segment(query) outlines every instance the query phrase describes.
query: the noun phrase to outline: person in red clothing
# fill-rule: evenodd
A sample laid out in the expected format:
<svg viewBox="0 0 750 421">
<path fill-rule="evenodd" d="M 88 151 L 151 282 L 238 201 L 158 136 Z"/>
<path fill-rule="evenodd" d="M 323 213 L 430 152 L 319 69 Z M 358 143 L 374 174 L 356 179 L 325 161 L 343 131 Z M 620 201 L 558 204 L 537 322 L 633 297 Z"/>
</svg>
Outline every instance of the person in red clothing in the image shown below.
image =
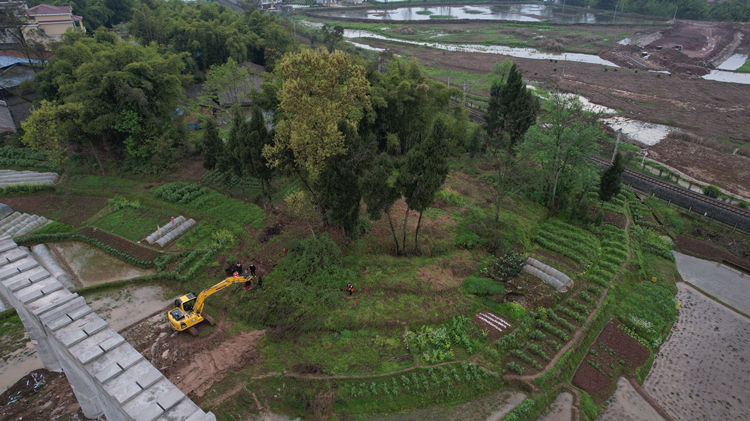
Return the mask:
<svg viewBox="0 0 750 421">
<path fill-rule="evenodd" d="M 349 292 L 350 296 L 354 295 L 353 294 L 354 288 L 353 289 L 353 284 L 349 283 L 347 287 L 347 289 Z"/>
</svg>

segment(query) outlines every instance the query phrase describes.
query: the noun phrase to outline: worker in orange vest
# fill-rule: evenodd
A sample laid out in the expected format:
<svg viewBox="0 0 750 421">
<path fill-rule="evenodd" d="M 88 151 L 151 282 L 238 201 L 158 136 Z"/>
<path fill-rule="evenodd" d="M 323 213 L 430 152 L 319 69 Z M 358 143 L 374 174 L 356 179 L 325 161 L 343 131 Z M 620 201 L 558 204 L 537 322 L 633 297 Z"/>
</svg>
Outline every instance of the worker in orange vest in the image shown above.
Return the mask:
<svg viewBox="0 0 750 421">
<path fill-rule="evenodd" d="M 349 292 L 349 293 L 351 297 L 353 295 L 353 291 L 354 289 L 352 284 L 350 283 L 349 283 L 347 288 Z"/>
</svg>

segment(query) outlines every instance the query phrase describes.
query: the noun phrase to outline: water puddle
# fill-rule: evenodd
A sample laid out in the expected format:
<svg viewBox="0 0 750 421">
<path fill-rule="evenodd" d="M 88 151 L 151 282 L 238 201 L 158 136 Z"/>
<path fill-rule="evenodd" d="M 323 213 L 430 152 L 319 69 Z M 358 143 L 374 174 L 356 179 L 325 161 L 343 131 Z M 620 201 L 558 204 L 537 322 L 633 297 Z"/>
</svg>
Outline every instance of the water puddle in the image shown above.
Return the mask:
<svg viewBox="0 0 750 421">
<path fill-rule="evenodd" d="M 98 294 L 92 294 L 85 299 L 94 312 L 104 319 L 113 330 L 120 331 L 126 328 L 148 316 L 166 308 L 175 299 L 165 296 L 164 290 L 157 286 L 147 286 L 149 287 L 130 288 L 114 291 L 109 291 Z"/>
<path fill-rule="evenodd" d="M 601 13 L 570 8 L 566 10 L 564 6 L 547 4 L 495 4 L 489 5 L 454 6 L 418 6 L 389 9 L 349 10 L 343 9 L 322 11 L 316 14 L 323 16 L 331 16 L 358 19 L 402 21 L 419 20 L 431 20 L 433 15 L 445 18 L 484 20 L 501 20 L 525 22 L 532 22 L 547 21 L 571 24 L 606 24 L 613 23 L 614 13 Z M 617 17 L 617 24 L 652 23 L 654 21 L 627 17 Z"/>
<path fill-rule="evenodd" d="M 734 54 L 716 68 L 720 70 L 734 71 L 743 66 L 748 58 L 748 54 Z"/>
<path fill-rule="evenodd" d="M 97 248 L 78 242 L 65 242 L 54 244 L 69 266 L 73 270 L 84 287 L 121 280 L 129 279 L 154 274 L 156 269 L 141 269 L 126 263 L 121 260 L 111 256 Z"/>
<path fill-rule="evenodd" d="M 573 97 L 577 97 L 582 104 L 583 110 L 594 113 L 605 114 L 616 114 L 617 112 L 616 110 L 600 105 L 592 103 L 588 98 L 578 95 L 570 93 L 562 94 L 563 97 L 569 98 Z"/>
<path fill-rule="evenodd" d="M 599 57 L 595 55 L 575 53 L 562 53 L 558 54 L 550 53 L 544 53 L 532 48 L 521 48 L 502 46 L 490 46 L 474 44 L 447 44 L 406 40 L 391 38 L 366 31 L 345 29 L 344 33 L 344 37 L 348 39 L 361 38 L 370 38 L 388 41 L 434 48 L 442 50 L 475 53 L 500 54 L 514 57 L 545 60 L 553 60 L 568 61 L 604 65 L 614 67 L 620 67 L 615 64 Z"/>
<path fill-rule="evenodd" d="M 669 132 L 680 130 L 668 126 L 643 122 L 618 116 L 602 119 L 600 120 L 616 131 L 622 129 L 622 133 L 631 139 L 640 143 L 650 146 L 654 145 L 666 137 Z"/>
<path fill-rule="evenodd" d="M 729 71 L 719 70 L 713 70 L 708 74 L 701 77 L 704 79 L 723 82 L 743 84 L 750 84 L 750 73 L 737 73 Z"/>
<path fill-rule="evenodd" d="M 43 368 L 42 360 L 37 355 L 33 344 L 25 337 L 26 342 L 24 347 L 18 349 L 10 353 L 0 366 L 0 394 L 12 386 L 20 379 L 35 370 Z"/>
</svg>

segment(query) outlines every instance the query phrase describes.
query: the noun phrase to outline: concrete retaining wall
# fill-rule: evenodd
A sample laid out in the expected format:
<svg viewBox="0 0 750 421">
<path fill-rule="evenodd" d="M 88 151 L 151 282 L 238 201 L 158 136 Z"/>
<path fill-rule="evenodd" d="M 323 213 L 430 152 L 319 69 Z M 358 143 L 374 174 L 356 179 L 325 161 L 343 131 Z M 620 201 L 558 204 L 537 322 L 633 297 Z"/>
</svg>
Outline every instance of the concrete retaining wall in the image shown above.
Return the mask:
<svg viewBox="0 0 750 421">
<path fill-rule="evenodd" d="M 650 183 L 645 180 L 631 176 L 626 173 L 622 174 L 623 183 L 630 185 L 637 189 L 672 201 L 672 202 L 701 215 L 705 214 L 707 217 L 711 217 L 728 225 L 734 226 L 745 231 L 750 231 L 750 218 L 743 216 L 715 206 L 710 203 L 704 202 L 672 190 Z"/>
<path fill-rule="evenodd" d="M 86 417 L 95 418 L 104 415 L 108 421 L 216 421 L 215 416 L 202 410 L 167 379 L 90 308 L 83 297 L 69 291 L 25 251 L 17 246 L 9 236 L 0 237 L 0 294 L 15 307 L 45 367 L 51 371 L 64 372 Z"/>
<path fill-rule="evenodd" d="M 54 277 L 65 286 L 64 287 L 70 291 L 78 289 L 78 286 L 71 275 L 58 264 L 57 260 L 45 244 L 39 244 L 31 247 L 31 251 L 38 262 Z"/>
<path fill-rule="evenodd" d="M 150 234 L 145 240 L 150 244 L 152 244 L 160 238 L 176 228 L 186 220 L 184 216 L 179 216 L 172 221 L 167 224 L 161 227 L 156 231 Z"/>
</svg>

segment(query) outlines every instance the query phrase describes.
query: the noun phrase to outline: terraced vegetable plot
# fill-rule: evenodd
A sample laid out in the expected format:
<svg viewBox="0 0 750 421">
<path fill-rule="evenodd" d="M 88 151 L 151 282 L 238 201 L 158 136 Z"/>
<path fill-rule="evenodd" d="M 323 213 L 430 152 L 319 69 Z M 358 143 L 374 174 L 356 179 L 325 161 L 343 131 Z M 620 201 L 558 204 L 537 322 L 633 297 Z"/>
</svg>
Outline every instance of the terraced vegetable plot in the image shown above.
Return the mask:
<svg viewBox="0 0 750 421">
<path fill-rule="evenodd" d="M 556 219 L 551 218 L 542 225 L 539 233 L 534 237 L 534 241 L 542 246 L 565 256 L 585 266 L 589 262 L 595 259 L 599 254 L 599 241 L 593 234 L 589 232 Z"/>
<path fill-rule="evenodd" d="M 65 223 L 78 228 L 85 221 L 93 216 L 107 205 L 107 198 L 101 197 L 91 197 L 71 195 L 62 195 L 60 196 L 50 195 L 48 196 L 40 196 L 9 198 L 3 198 L 0 202 L 8 205 L 15 211 L 30 213 L 42 216 L 52 220 Z"/>
<path fill-rule="evenodd" d="M 572 380 L 573 384 L 589 393 L 596 402 L 600 403 L 610 396 L 616 388 L 616 384 L 620 375 L 631 373 L 638 367 L 644 364 L 650 356 L 650 350 L 631 337 L 618 320 L 614 319 L 605 326 L 599 336 L 589 349 L 588 353 L 582 362 Z"/>
<path fill-rule="evenodd" d="M 750 414 L 747 410 L 750 401 L 750 389 L 747 385 L 750 366 L 750 320 L 705 296 L 692 287 L 684 283 L 678 283 L 677 299 L 682 303 L 676 322 L 669 337 L 654 360 L 654 367 L 644 383 L 644 388 L 675 420 L 749 420 Z"/>
</svg>

